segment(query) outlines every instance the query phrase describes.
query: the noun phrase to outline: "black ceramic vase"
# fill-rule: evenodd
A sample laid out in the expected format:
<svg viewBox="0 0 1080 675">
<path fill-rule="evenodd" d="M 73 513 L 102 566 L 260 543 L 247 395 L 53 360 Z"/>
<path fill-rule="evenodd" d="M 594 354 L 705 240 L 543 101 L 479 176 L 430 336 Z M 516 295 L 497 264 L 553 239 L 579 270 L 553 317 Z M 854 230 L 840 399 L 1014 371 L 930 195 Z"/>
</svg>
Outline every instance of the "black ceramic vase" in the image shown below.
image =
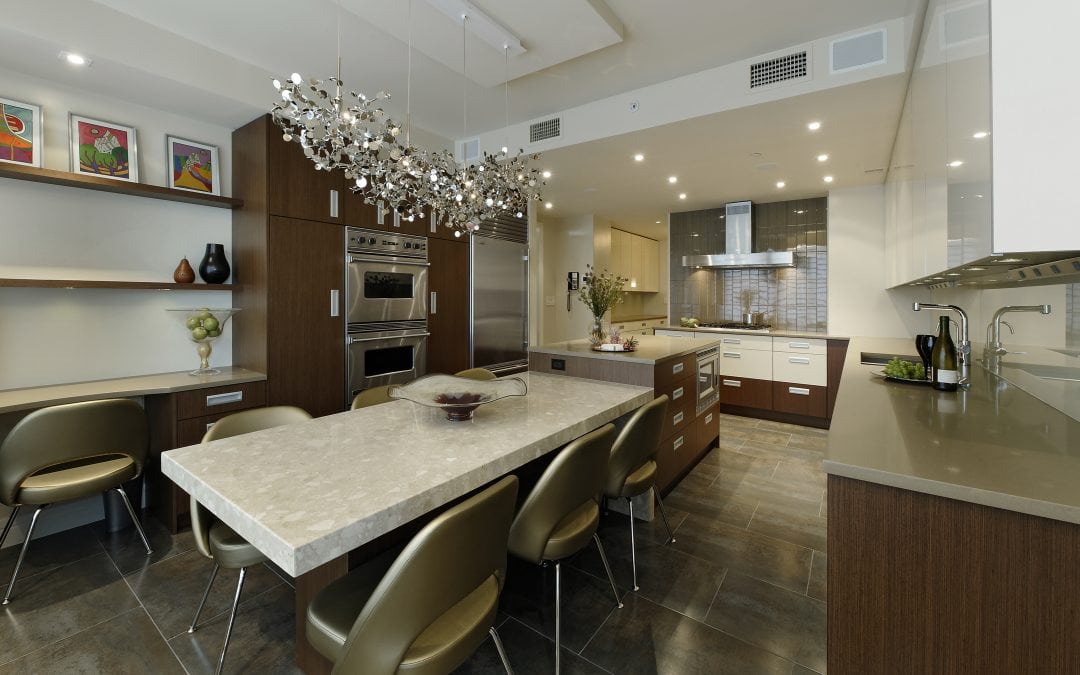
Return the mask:
<svg viewBox="0 0 1080 675">
<path fill-rule="evenodd" d="M 231 271 L 229 264 L 225 256 L 223 244 L 207 243 L 205 254 L 199 266 L 199 274 L 203 281 L 209 284 L 222 284 L 229 278 Z"/>
</svg>

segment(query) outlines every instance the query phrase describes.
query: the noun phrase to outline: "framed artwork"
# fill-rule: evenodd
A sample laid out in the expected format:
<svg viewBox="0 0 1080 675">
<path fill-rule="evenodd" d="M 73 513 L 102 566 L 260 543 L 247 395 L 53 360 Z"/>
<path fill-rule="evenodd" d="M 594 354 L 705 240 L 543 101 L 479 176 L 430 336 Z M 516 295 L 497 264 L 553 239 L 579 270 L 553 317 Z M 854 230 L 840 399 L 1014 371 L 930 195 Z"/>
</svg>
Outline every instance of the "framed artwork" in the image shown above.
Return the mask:
<svg viewBox="0 0 1080 675">
<path fill-rule="evenodd" d="M 70 119 L 71 151 L 72 172 L 81 175 L 90 175 L 138 183 L 138 173 L 136 133 L 133 127 L 71 114 Z"/>
<path fill-rule="evenodd" d="M 0 161 L 42 168 L 43 145 L 42 140 L 42 114 L 40 106 L 0 97 Z"/>
<path fill-rule="evenodd" d="M 216 195 L 220 195 L 220 173 L 217 147 L 168 135 L 167 139 L 168 175 L 168 187 Z"/>
</svg>

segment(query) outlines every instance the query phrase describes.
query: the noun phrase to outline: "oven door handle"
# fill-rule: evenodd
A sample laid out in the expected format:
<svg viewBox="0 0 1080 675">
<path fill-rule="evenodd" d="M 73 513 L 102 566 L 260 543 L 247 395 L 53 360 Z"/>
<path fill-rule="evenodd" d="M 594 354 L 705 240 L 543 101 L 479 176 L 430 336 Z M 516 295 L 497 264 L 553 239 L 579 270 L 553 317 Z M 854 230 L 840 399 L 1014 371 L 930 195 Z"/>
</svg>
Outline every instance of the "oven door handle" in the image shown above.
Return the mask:
<svg viewBox="0 0 1080 675">
<path fill-rule="evenodd" d="M 347 258 L 347 262 L 352 263 L 370 263 L 387 264 L 422 267 L 429 267 L 430 263 L 422 260 L 407 258 L 403 259 L 397 256 L 371 257 L 359 256 L 350 254 Z"/>
<path fill-rule="evenodd" d="M 409 338 L 426 337 L 430 336 L 429 332 L 424 332 L 398 336 L 357 338 L 349 335 L 346 340 L 347 344 L 352 344 L 357 342 L 378 341 L 385 341 L 405 339 Z"/>
</svg>

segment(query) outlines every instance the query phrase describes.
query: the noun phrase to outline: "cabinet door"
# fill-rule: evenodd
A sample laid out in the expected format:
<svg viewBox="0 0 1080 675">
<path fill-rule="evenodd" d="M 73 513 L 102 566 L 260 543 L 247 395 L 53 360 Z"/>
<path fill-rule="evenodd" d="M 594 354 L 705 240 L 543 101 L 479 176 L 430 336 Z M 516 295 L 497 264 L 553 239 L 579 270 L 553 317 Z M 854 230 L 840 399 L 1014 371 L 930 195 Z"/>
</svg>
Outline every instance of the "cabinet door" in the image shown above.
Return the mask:
<svg viewBox="0 0 1080 675">
<path fill-rule="evenodd" d="M 269 213 L 279 216 L 342 224 L 344 220 L 344 174 L 340 171 L 317 171 L 313 162 L 305 156 L 298 143 L 284 141 L 275 130 L 270 130 L 268 142 L 268 177 Z"/>
<path fill-rule="evenodd" d="M 381 223 L 378 217 L 379 211 L 376 205 L 366 203 L 362 193 L 354 193 L 346 188 L 344 195 L 344 221 L 347 226 L 382 231 L 386 230 L 385 218 Z"/>
<path fill-rule="evenodd" d="M 611 245 L 610 270 L 613 274 L 623 276 L 628 278 L 629 276 L 623 262 L 624 248 L 626 244 L 626 234 L 620 230 L 611 229 Z"/>
<path fill-rule="evenodd" d="M 469 247 L 467 239 L 461 237 L 458 241 L 428 238 L 428 252 L 430 265 L 429 276 L 429 309 L 428 326 L 430 334 L 427 347 L 427 371 L 433 373 L 454 373 L 469 367 L 470 357 L 469 340 Z"/>
<path fill-rule="evenodd" d="M 344 233 L 341 227 L 326 223 L 271 217 L 269 237 L 269 285 L 267 315 L 268 375 L 268 401 L 270 405 L 294 405 L 305 409 L 315 417 L 343 411 L 345 405 L 344 324 L 342 306 L 344 274 Z"/>
<path fill-rule="evenodd" d="M 630 244 L 630 274 L 628 275 L 630 279 L 630 289 L 639 292 L 644 290 L 643 286 L 644 278 L 642 271 L 644 264 L 644 238 L 631 234 L 627 237 Z"/>
<path fill-rule="evenodd" d="M 462 242 L 466 242 L 469 238 L 465 236 L 455 236 L 456 229 L 445 225 L 446 218 L 436 219 L 435 214 L 424 214 L 427 216 L 425 220 L 427 229 L 424 233 L 426 237 Z"/>
<path fill-rule="evenodd" d="M 386 225 L 385 229 L 389 232 L 414 236 L 428 236 L 430 232 L 429 222 L 429 214 L 425 208 L 424 217 L 414 216 L 412 222 L 399 213 L 389 210 L 384 211 L 383 215 Z"/>
<path fill-rule="evenodd" d="M 657 241 L 649 238 L 643 238 L 643 269 L 642 274 L 644 279 L 643 290 L 647 292 L 659 292 L 659 247 Z"/>
</svg>

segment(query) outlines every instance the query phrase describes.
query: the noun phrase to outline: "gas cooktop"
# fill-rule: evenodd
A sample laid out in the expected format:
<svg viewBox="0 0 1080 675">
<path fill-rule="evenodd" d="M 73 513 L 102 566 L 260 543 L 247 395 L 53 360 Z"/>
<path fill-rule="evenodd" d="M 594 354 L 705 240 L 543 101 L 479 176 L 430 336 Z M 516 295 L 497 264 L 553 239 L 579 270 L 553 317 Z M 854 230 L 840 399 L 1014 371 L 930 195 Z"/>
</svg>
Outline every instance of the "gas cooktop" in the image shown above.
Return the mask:
<svg viewBox="0 0 1080 675">
<path fill-rule="evenodd" d="M 708 321 L 699 323 L 699 328 L 708 328 L 716 330 L 746 331 L 761 332 L 769 332 L 772 326 L 768 324 L 758 324 L 746 323 L 735 321 Z"/>
</svg>

